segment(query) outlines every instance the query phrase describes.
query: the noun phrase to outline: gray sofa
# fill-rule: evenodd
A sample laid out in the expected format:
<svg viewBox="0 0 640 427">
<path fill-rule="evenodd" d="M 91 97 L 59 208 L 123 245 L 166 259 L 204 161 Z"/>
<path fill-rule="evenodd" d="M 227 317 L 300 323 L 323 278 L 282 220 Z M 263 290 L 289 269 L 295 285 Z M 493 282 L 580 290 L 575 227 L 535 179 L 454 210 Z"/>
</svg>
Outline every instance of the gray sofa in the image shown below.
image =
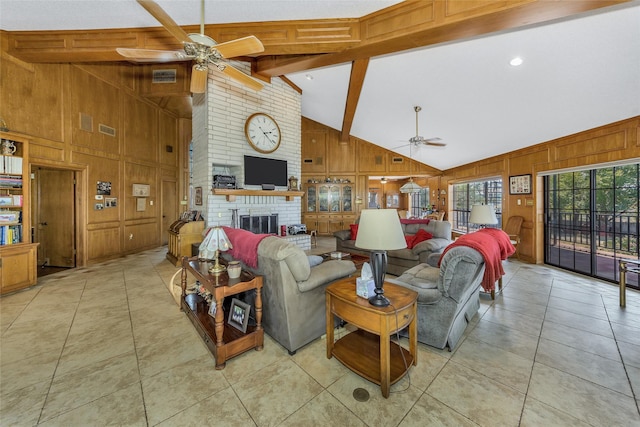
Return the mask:
<svg viewBox="0 0 640 427">
<path fill-rule="evenodd" d="M 419 229 L 423 229 L 434 236 L 433 238 L 419 243 L 411 249 L 407 248 L 398 250 L 387 251 L 388 262 L 387 267 L 387 273 L 398 276 L 402 274 L 408 269 L 422 263 L 426 263 L 430 255 L 434 253 L 440 253 L 452 242 L 451 237 L 451 224 L 447 221 L 430 220 L 428 224 L 408 223 L 401 223 L 405 235 L 415 235 Z M 351 230 L 341 230 L 333 233 L 336 238 L 336 250 L 340 251 L 369 256 L 369 251 L 357 248 L 355 245 L 355 240 L 351 240 Z"/>
<path fill-rule="evenodd" d="M 418 341 L 431 346 L 442 349 L 446 346 L 451 350 L 457 345 L 469 322 L 478 311 L 480 286 L 485 268 L 484 260 L 481 254 L 473 248 L 458 246 L 450 249 L 443 257 L 440 268 L 435 267 L 440 256 L 436 254 L 429 259 L 430 264 L 420 264 L 410 269 L 396 279 L 387 279 L 387 281 L 412 289 L 418 293 L 417 313 L 418 331 Z"/>
<path fill-rule="evenodd" d="M 353 274 L 356 270 L 353 261 L 335 260 L 327 261 L 313 267 L 310 266 L 309 258 L 301 248 L 279 237 L 271 236 L 263 239 L 258 246 L 258 267 L 254 268 L 243 265 L 247 270 L 263 276 L 262 300 L 263 304 L 262 324 L 266 333 L 293 354 L 298 349 L 326 333 L 326 320 L 325 289 L 330 283 Z"/>
</svg>

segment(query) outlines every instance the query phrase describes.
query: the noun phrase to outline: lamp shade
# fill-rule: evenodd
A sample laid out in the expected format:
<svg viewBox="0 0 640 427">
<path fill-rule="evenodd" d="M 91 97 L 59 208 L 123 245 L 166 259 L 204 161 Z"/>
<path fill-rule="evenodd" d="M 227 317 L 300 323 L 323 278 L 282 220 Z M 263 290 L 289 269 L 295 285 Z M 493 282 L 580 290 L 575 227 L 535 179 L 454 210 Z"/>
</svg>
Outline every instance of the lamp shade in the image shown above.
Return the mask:
<svg viewBox="0 0 640 427">
<path fill-rule="evenodd" d="M 203 241 L 199 247 L 199 258 L 204 259 L 214 259 L 216 250 L 223 252 L 227 251 L 233 247 L 226 234 L 222 228 L 218 226 L 209 229 Z"/>
<path fill-rule="evenodd" d="M 361 213 L 355 246 L 363 249 L 376 250 L 394 250 L 406 248 L 406 242 L 397 211 L 394 209 L 364 209 Z"/>
<path fill-rule="evenodd" d="M 493 225 L 498 223 L 498 220 L 495 214 L 495 209 L 493 205 L 473 205 L 470 212 L 469 223 L 475 224 L 486 225 Z"/>
<path fill-rule="evenodd" d="M 419 192 L 422 188 L 421 186 L 417 184 L 410 178 L 409 182 L 406 183 L 402 186 L 399 189 L 401 193 L 405 193 L 411 194 Z"/>
</svg>

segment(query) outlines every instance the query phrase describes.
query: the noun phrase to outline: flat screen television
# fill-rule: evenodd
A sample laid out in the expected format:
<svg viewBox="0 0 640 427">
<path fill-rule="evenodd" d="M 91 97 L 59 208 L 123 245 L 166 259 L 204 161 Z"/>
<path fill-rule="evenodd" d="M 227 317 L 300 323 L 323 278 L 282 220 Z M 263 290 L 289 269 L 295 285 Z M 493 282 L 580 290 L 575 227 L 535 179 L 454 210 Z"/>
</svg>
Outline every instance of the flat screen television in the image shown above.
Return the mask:
<svg viewBox="0 0 640 427">
<path fill-rule="evenodd" d="M 276 186 L 288 186 L 287 160 L 283 160 L 264 158 L 244 155 L 244 185 L 253 185 L 272 184 Z"/>
</svg>

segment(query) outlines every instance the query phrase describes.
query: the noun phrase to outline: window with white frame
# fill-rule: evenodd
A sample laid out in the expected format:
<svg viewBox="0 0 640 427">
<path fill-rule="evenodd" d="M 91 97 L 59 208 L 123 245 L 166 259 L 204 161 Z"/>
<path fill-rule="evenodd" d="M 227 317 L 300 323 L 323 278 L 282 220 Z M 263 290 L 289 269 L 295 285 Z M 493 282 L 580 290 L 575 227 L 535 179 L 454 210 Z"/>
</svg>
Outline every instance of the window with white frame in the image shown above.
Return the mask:
<svg viewBox="0 0 640 427">
<path fill-rule="evenodd" d="M 501 228 L 502 214 L 502 178 L 493 178 L 491 179 L 455 184 L 452 187 L 452 210 L 449 217 L 454 230 L 466 233 L 477 230 L 480 226 L 477 224 L 469 224 L 468 220 L 471 208 L 475 204 L 490 204 L 495 207 L 498 220 L 498 224 L 490 226 L 496 228 Z"/>
</svg>

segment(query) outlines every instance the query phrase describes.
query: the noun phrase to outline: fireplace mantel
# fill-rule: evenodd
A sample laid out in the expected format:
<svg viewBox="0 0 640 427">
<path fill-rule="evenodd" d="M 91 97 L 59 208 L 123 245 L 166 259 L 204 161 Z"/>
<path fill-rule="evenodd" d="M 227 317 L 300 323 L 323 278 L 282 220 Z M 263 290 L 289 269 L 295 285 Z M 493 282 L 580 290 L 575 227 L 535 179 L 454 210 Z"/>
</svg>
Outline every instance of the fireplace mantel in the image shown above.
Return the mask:
<svg viewBox="0 0 640 427">
<path fill-rule="evenodd" d="M 232 202 L 236 200 L 236 196 L 262 196 L 285 197 L 287 201 L 292 201 L 296 197 L 302 197 L 305 193 L 302 191 L 290 191 L 268 190 L 258 190 L 236 189 L 228 189 L 212 188 L 212 194 L 217 195 L 224 195 L 228 201 Z"/>
</svg>

